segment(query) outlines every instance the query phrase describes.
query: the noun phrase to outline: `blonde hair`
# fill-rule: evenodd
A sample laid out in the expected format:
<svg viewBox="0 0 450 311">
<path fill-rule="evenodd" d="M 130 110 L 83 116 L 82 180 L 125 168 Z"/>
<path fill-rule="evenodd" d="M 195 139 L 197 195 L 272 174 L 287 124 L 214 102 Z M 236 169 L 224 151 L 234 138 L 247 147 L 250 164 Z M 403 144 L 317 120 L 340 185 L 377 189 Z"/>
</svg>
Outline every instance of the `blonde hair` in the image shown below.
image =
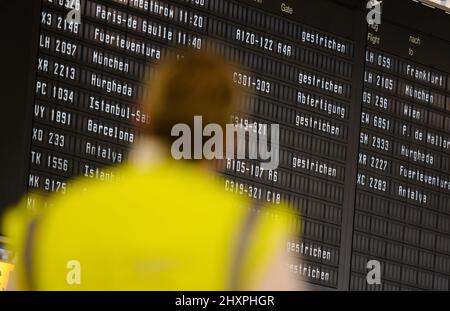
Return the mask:
<svg viewBox="0 0 450 311">
<path fill-rule="evenodd" d="M 235 106 L 237 95 L 236 87 L 232 81 L 232 74 L 228 67 L 222 59 L 203 52 L 189 52 L 180 60 L 172 60 L 162 66 L 155 79 L 150 80 L 148 86 L 149 92 L 143 103 L 145 111 L 150 114 L 150 121 L 146 133 L 160 138 L 170 143 L 174 140 L 171 136 L 172 127 L 176 124 L 182 123 L 194 128 L 194 116 L 202 116 L 204 124 L 215 123 L 225 127 Z"/>
</svg>

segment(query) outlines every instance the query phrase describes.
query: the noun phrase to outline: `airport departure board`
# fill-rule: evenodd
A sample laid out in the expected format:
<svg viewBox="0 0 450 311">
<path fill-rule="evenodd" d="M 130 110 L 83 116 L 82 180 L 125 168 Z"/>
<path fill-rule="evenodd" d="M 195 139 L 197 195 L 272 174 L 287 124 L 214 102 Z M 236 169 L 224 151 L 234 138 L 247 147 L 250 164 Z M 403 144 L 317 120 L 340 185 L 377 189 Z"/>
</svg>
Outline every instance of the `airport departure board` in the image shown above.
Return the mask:
<svg viewBox="0 0 450 311">
<path fill-rule="evenodd" d="M 35 98 L 28 108 L 33 123 L 27 129 L 30 139 L 26 183 L 28 190 L 62 194 L 70 192 L 70 179 L 79 176 L 106 181 L 118 178 L 111 167 L 124 163 L 150 120 L 138 104 L 147 91 L 144 82 L 154 74 L 158 64 L 189 49 L 206 50 L 227 60 L 233 69 L 230 80 L 243 89 L 238 112 L 229 118 L 231 124 L 265 134 L 270 124 L 280 124 L 280 166 L 275 170 L 263 170 L 260 162 L 252 160 L 229 160 L 221 162 L 219 169 L 223 176 L 224 191 L 237 193 L 262 203 L 290 203 L 298 213 L 298 235 L 285 243 L 292 262 L 288 267 L 293 276 L 313 289 L 348 290 L 448 290 L 450 271 L 450 33 L 450 16 L 443 11 L 405 0 L 385 0 L 382 6 L 381 24 L 367 25 L 366 1 L 192 0 L 41 0 L 37 29 L 32 91 Z M 367 262 L 375 260 L 381 263 L 381 284 L 370 285 L 367 281 Z M 81 23 L 69 23 L 67 13 L 75 7 L 81 14 Z"/>
</svg>

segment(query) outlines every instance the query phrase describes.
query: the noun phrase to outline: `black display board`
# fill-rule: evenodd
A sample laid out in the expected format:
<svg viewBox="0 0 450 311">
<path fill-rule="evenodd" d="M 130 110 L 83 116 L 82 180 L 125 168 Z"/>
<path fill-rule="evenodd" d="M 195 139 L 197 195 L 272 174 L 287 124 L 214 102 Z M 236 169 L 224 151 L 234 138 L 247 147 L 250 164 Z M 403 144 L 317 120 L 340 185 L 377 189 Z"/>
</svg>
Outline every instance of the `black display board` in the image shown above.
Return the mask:
<svg viewBox="0 0 450 311">
<path fill-rule="evenodd" d="M 35 66 L 37 51 L 37 41 L 39 29 L 39 16 L 40 5 L 39 1 L 26 2 L 22 1 L 18 2 L 4 1 L 0 3 L 0 24 L 2 45 L 0 61 L 0 66 L 2 74 L 0 86 L 0 102 L 2 109 L 0 116 L 0 163 L 2 163 L 0 170 L 0 212 L 7 206 L 16 202 L 24 193 L 26 189 L 28 171 L 29 167 L 28 160 L 31 139 L 30 135 L 32 120 L 32 108 L 34 96 Z"/>
<path fill-rule="evenodd" d="M 207 50 L 223 57 L 235 68 L 231 80 L 249 90 L 242 97 L 241 111 L 230 119 L 237 125 L 266 131 L 264 124 L 280 123 L 280 167 L 275 171 L 263 171 L 258 161 L 227 161 L 219 168 L 224 176 L 224 190 L 240 194 L 265 203 L 289 202 L 299 214 L 299 236 L 287 242 L 286 249 L 292 256 L 291 273 L 301 281 L 306 281 L 312 289 L 431 289 L 448 290 L 450 270 L 450 75 L 450 15 L 408 0 L 384 1 L 381 25 L 367 27 L 365 1 L 175 0 L 171 1 L 117 0 L 80 0 L 81 24 L 70 24 L 65 20 L 71 0 L 44 0 L 33 8 L 9 3 L 3 10 L 18 27 L 8 32 L 11 41 L 24 46 L 10 48 L 2 59 L 6 70 L 2 79 L 1 102 L 5 105 L 14 98 L 16 105 L 8 105 L 2 118 L 2 143 L 1 208 L 12 203 L 25 191 L 70 192 L 70 178 L 78 176 L 102 180 L 115 179 L 111 166 L 126 162 L 130 149 L 140 137 L 140 128 L 150 121 L 138 105 L 146 91 L 142 82 L 149 77 L 157 64 L 187 48 Z M 382 268 L 382 285 L 367 285 L 368 260 L 379 260 Z M 30 15 L 26 21 L 13 19 L 20 11 Z"/>
<path fill-rule="evenodd" d="M 385 281 L 379 288 L 392 290 L 425 289 L 448 290 L 450 270 L 450 73 L 450 49 L 449 16 L 444 11 L 431 9 L 418 4 L 398 5 L 393 1 L 387 1 L 384 6 L 383 23 L 378 27 L 369 27 L 365 60 L 364 88 L 362 106 L 360 141 L 360 151 L 358 161 L 357 194 L 354 223 L 351 289 L 370 289 L 366 282 L 366 262 L 374 258 L 380 261 Z"/>
</svg>

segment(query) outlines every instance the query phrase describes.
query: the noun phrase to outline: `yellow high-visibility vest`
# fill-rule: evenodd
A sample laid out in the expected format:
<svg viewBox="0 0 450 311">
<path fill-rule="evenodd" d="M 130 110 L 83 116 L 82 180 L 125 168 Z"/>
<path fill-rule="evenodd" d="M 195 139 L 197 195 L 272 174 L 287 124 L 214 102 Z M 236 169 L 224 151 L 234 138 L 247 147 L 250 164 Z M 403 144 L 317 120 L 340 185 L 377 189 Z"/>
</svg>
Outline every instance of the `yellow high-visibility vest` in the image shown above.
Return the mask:
<svg viewBox="0 0 450 311">
<path fill-rule="evenodd" d="M 52 206 L 37 215 L 25 226 L 24 211 L 13 211 L 6 217 L 5 229 L 15 243 L 19 258 L 18 268 L 19 283 L 29 289 L 44 290 L 214 290 L 247 289 L 270 263 L 274 254 L 281 248 L 288 235 L 291 222 L 289 211 L 282 205 L 267 207 L 266 212 L 252 217 L 252 226 L 248 227 L 250 201 L 239 195 L 226 193 L 223 185 L 195 165 L 169 161 L 144 169 L 128 164 L 117 169 L 116 175 L 122 178 L 117 182 L 104 182 L 82 180 L 74 183 L 69 194 L 56 196 L 52 201 Z M 238 283 L 232 281 L 237 275 Z"/>
</svg>

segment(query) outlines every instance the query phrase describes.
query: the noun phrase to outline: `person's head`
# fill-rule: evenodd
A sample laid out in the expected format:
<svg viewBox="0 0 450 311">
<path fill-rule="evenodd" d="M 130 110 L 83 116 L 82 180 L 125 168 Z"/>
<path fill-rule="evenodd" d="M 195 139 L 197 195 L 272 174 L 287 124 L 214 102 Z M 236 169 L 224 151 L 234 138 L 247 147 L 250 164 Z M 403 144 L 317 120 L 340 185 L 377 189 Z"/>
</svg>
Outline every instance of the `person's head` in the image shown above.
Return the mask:
<svg viewBox="0 0 450 311">
<path fill-rule="evenodd" d="M 150 122 L 145 133 L 150 136 L 154 136 L 170 145 L 177 137 L 171 137 L 172 128 L 177 124 L 186 124 L 194 131 L 194 116 L 201 116 L 204 125 L 214 123 L 224 128 L 230 119 L 230 115 L 234 109 L 237 96 L 236 88 L 232 81 L 232 74 L 228 67 L 222 59 L 204 52 L 187 52 L 183 58 L 179 60 L 173 59 L 162 65 L 154 78 L 148 83 L 149 92 L 143 103 L 145 111 L 150 115 Z"/>
</svg>

